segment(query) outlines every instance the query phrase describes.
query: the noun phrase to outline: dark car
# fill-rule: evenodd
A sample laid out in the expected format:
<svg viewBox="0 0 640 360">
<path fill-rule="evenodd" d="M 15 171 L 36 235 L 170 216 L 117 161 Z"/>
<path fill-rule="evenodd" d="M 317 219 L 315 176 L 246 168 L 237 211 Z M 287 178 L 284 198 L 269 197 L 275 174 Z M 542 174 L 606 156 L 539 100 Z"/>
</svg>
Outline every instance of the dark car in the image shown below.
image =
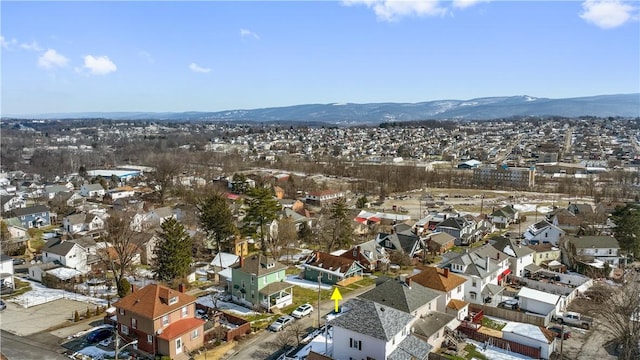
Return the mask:
<svg viewBox="0 0 640 360">
<path fill-rule="evenodd" d="M 113 330 L 111 329 L 99 329 L 89 334 L 86 339 L 89 343 L 97 343 L 108 338 L 113 335 Z"/>
<path fill-rule="evenodd" d="M 571 331 L 567 328 L 565 327 L 563 332 L 563 330 L 561 326 L 560 326 L 555 325 L 550 327 L 547 329 L 555 333 L 557 338 L 561 338 L 561 336 L 564 336 L 564 339 L 567 339 L 571 337 Z"/>
<path fill-rule="evenodd" d="M 5 310 L 7 306 L 6 307 L 6 303 L 2 300 L 0 300 L 0 311 Z"/>
<path fill-rule="evenodd" d="M 13 258 L 13 265 L 22 265 L 26 263 L 25 259 L 21 258 Z"/>
</svg>

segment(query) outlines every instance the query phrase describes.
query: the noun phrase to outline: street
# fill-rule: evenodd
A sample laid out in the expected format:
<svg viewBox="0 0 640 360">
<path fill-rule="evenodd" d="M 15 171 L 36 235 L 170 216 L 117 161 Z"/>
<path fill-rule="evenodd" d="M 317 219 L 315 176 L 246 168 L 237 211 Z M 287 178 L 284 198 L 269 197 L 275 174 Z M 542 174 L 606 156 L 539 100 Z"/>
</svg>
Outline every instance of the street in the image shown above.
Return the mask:
<svg viewBox="0 0 640 360">
<path fill-rule="evenodd" d="M 313 326 L 318 323 L 318 311 L 320 311 L 321 317 L 321 324 L 325 323 L 324 317 L 330 312 L 334 310 L 335 302 L 328 299 L 322 299 L 320 309 L 317 309 L 317 303 L 313 304 L 314 310 L 311 315 L 294 321 L 294 323 L 280 332 L 273 332 L 266 329 L 257 334 L 251 339 L 237 347 L 241 347 L 234 352 L 228 355 L 223 359 L 271 359 L 279 354 L 280 346 L 278 344 L 278 337 L 283 336 L 282 332 L 290 331 L 297 332 L 297 329 L 305 329 L 305 335 L 317 328 Z M 339 302 L 342 304 L 348 300 L 357 296 L 373 288 L 373 286 L 369 286 L 364 288 L 353 291 L 343 295 L 343 299 Z"/>
<path fill-rule="evenodd" d="M 23 337 L 12 334 L 5 331 L 1 331 L 0 336 L 0 348 L 3 354 L 10 360 L 58 360 L 69 359 L 56 351 L 63 350 L 57 343 L 58 338 L 47 333 L 31 335 L 33 336 Z"/>
</svg>

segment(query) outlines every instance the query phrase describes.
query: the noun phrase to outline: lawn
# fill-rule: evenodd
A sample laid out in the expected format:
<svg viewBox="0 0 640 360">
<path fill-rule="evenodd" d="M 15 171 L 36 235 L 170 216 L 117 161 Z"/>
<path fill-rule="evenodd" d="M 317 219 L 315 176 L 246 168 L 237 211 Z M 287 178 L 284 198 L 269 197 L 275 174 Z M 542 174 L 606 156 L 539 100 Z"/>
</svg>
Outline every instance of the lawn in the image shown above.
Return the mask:
<svg viewBox="0 0 640 360">
<path fill-rule="evenodd" d="M 485 317 L 483 317 L 482 322 L 482 326 L 493 329 L 501 331 L 506 325 L 506 323 L 492 320 L 492 319 Z"/>
<path fill-rule="evenodd" d="M 489 360 L 484 354 L 480 353 L 476 347 L 472 344 L 467 344 L 464 349 L 467 353 L 465 357 L 454 355 L 444 354 L 440 354 L 443 356 L 449 359 L 454 360 L 470 360 L 474 359 L 483 360 Z"/>
</svg>

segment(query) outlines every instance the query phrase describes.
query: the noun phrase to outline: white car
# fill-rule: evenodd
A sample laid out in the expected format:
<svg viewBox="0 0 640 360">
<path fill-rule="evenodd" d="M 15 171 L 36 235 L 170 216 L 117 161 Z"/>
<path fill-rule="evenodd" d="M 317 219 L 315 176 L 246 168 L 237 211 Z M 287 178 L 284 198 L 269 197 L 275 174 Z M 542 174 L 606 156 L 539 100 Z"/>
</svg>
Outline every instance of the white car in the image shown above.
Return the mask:
<svg viewBox="0 0 640 360">
<path fill-rule="evenodd" d="M 269 326 L 269 330 L 270 330 L 275 332 L 280 331 L 293 322 L 294 320 L 295 319 L 290 316 L 284 315 L 279 318 L 275 321 Z"/>
<path fill-rule="evenodd" d="M 313 306 L 309 304 L 304 304 L 302 305 L 301 305 L 292 312 L 291 315 L 295 318 L 299 319 L 305 316 L 309 316 L 313 311 Z"/>
</svg>

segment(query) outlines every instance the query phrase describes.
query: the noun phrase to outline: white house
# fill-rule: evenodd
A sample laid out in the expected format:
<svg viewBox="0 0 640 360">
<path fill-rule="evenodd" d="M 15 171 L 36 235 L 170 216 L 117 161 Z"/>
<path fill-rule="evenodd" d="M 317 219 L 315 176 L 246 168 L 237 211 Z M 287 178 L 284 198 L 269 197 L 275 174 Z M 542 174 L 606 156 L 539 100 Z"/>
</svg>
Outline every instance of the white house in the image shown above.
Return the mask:
<svg viewBox="0 0 640 360">
<path fill-rule="evenodd" d="M 464 301 L 466 278 L 452 272 L 449 268 L 425 267 L 421 272 L 408 278 L 411 283 L 415 283 L 435 291 L 440 295 L 437 299 L 436 310 L 440 312 L 453 314 L 459 320 L 463 320 L 468 314 L 468 303 Z"/>
<path fill-rule="evenodd" d="M 26 201 L 21 196 L 15 195 L 0 195 L 0 205 L 2 206 L 1 211 L 6 212 L 17 208 L 21 208 L 26 206 Z"/>
<path fill-rule="evenodd" d="M 161 208 L 155 209 L 145 213 L 137 213 L 133 218 L 131 224 L 131 228 L 135 231 L 141 232 L 152 228 L 161 226 L 165 221 L 171 218 L 178 218 L 171 207 L 163 207 Z"/>
<path fill-rule="evenodd" d="M 333 352 L 331 356 L 336 359 L 393 359 L 401 353 L 409 358 L 426 359 L 431 349 L 430 345 L 416 337 L 411 333 L 411 326 L 415 319 L 411 314 L 368 300 L 354 298 L 344 303 L 343 307 L 348 310 L 341 315 L 329 321 L 333 329 Z M 394 354 L 397 350 L 399 354 Z"/>
<path fill-rule="evenodd" d="M 512 274 L 519 277 L 523 277 L 525 272 L 525 267 L 534 263 L 534 258 L 535 250 L 523 245 L 521 241 L 500 236 L 491 240 L 491 246 L 497 250 L 509 256 L 510 268 Z"/>
<path fill-rule="evenodd" d="M 14 273 L 13 260 L 11 257 L 4 254 L 0 254 L 0 289 L 11 288 L 11 290 L 14 286 Z"/>
<path fill-rule="evenodd" d="M 75 234 L 84 231 L 92 231 L 102 229 L 104 228 L 104 221 L 99 216 L 90 214 L 80 213 L 78 214 L 74 214 L 63 218 L 63 229 L 71 234 Z"/>
<path fill-rule="evenodd" d="M 530 225 L 527 230 L 523 235 L 527 243 L 529 244 L 550 243 L 557 246 L 560 239 L 565 235 L 565 231 L 561 229 L 557 226 L 545 220 L 540 221 L 540 222 Z"/>
<path fill-rule="evenodd" d="M 28 268 L 28 275 L 29 279 L 39 282 L 42 282 L 43 275 L 49 270 L 62 267 L 60 265 L 53 263 L 42 263 L 33 265 Z"/>
<path fill-rule="evenodd" d="M 522 287 L 518 292 L 519 305 L 522 310 L 539 314 L 544 315 L 551 313 L 554 315 L 563 311 L 566 305 L 566 299 L 562 296 L 549 293 L 533 289 L 526 287 Z"/>
<path fill-rule="evenodd" d="M 98 184 L 92 184 L 86 183 L 82 185 L 81 184 L 80 193 L 81 195 L 85 197 L 95 198 L 96 197 L 101 197 L 105 195 L 106 193 L 105 189 L 103 188 L 101 184 L 97 183 Z"/>
<path fill-rule="evenodd" d="M 620 254 L 620 247 L 618 242 L 614 237 L 608 236 L 584 236 L 578 237 L 572 236 L 567 238 L 567 245 L 569 252 L 576 256 L 577 261 L 588 261 L 595 258 L 612 266 L 618 267 L 622 258 Z"/>
<path fill-rule="evenodd" d="M 88 271 L 87 256 L 87 250 L 73 241 L 69 240 L 63 240 L 60 238 L 52 238 L 46 242 L 42 250 L 44 264 L 45 263 L 57 261 L 64 266 L 84 272 Z"/>
<path fill-rule="evenodd" d="M 541 359 L 549 359 L 551 355 L 554 351 L 556 346 L 556 338 L 554 333 L 542 327 L 530 324 L 515 322 L 508 322 L 506 326 L 502 330 L 502 338 L 505 340 L 512 341 L 517 343 L 535 348 L 540 348 L 540 355 Z"/>
</svg>

